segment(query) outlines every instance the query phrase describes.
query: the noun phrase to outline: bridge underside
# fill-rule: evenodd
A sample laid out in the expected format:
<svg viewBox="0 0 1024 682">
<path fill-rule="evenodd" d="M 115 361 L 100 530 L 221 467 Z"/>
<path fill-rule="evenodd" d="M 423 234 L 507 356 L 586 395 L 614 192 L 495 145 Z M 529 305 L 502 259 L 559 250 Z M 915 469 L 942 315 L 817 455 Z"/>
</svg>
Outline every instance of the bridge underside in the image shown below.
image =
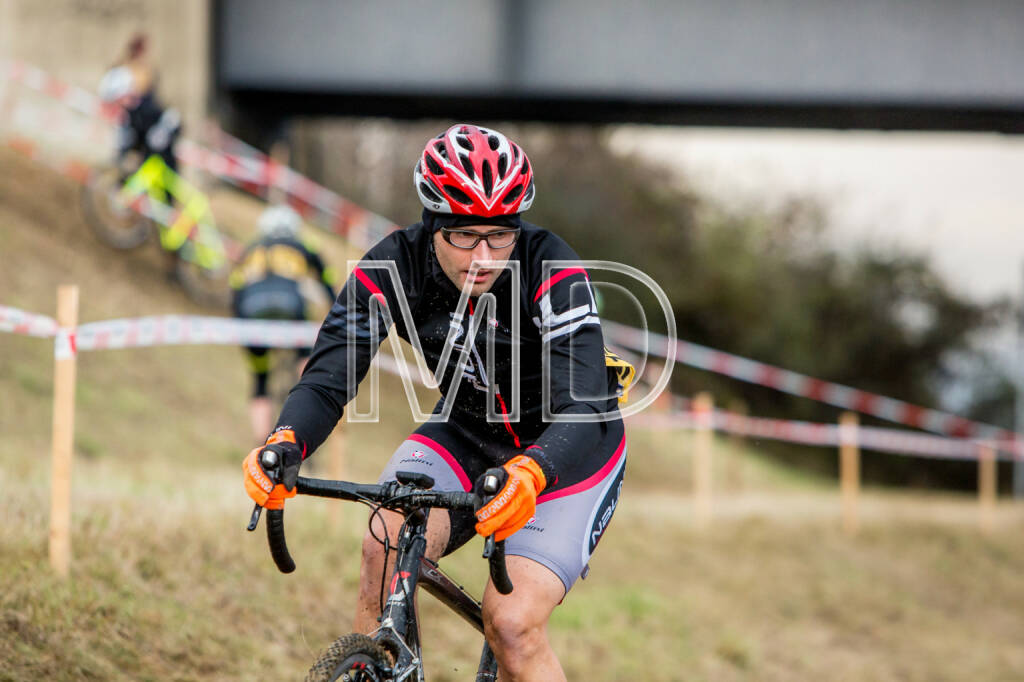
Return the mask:
<svg viewBox="0 0 1024 682">
<path fill-rule="evenodd" d="M 577 98 L 526 96 L 502 97 L 497 96 L 382 94 L 378 92 L 348 92 L 340 93 L 268 89 L 240 88 L 225 91 L 223 95 L 232 111 L 263 120 L 277 120 L 295 116 L 386 117 L 400 119 L 439 118 L 470 121 L 538 121 L 542 122 L 639 123 L 703 126 L 944 131 L 986 131 L 1017 134 L 1024 133 L 1024 110 L 1016 107 L 981 106 L 975 103 L 938 105 L 849 102 L 822 103 L 772 102 L 757 101 L 735 102 L 618 99 L 609 97 Z"/>
<path fill-rule="evenodd" d="M 575 122 L 641 122 L 685 125 L 1024 132 L 1024 4 L 1016 0 L 873 0 L 648 0 L 639 4 L 611 0 L 453 0 L 411 3 L 404 0 L 291 0 L 214 0 L 214 43 L 217 98 L 224 109 L 245 119 L 272 121 L 295 115 Z"/>
</svg>

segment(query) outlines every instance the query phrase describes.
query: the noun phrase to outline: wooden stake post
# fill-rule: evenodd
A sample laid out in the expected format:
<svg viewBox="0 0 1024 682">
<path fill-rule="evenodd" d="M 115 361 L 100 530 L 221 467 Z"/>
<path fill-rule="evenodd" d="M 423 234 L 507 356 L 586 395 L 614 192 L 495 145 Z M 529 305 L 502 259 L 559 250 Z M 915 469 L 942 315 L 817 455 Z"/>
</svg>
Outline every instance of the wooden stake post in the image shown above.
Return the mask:
<svg viewBox="0 0 1024 682">
<path fill-rule="evenodd" d="M 729 439 L 732 450 L 725 459 L 726 470 L 725 474 L 726 486 L 733 491 L 738 491 L 743 489 L 745 482 L 745 473 L 746 457 L 742 454 L 745 444 L 745 436 L 747 419 L 749 412 L 748 407 L 743 400 L 734 400 L 729 407 L 731 425 Z"/>
<path fill-rule="evenodd" d="M 840 416 L 839 431 L 840 453 L 840 473 L 842 528 L 849 535 L 855 535 L 859 527 L 858 510 L 859 486 L 860 478 L 860 455 L 857 432 L 859 424 L 859 419 L 857 413 L 845 412 Z"/>
<path fill-rule="evenodd" d="M 986 533 L 993 531 L 997 486 L 997 472 L 995 451 L 991 444 L 981 444 L 978 451 L 978 467 L 979 517 L 980 529 Z"/>
<path fill-rule="evenodd" d="M 695 519 L 697 527 L 702 528 L 709 526 L 712 513 L 712 464 L 711 459 L 713 428 L 713 399 L 709 392 L 701 392 L 694 398 L 693 407 L 696 424 L 694 443 L 694 485 Z"/>
<path fill-rule="evenodd" d="M 77 286 L 68 285 L 58 288 L 57 319 L 59 328 L 55 341 L 54 402 L 52 431 L 51 511 L 50 517 L 49 548 L 50 564 L 57 574 L 63 577 L 68 576 L 71 556 L 71 478 L 74 428 L 74 406 L 76 371 L 75 329 L 77 325 L 79 292 Z"/>
</svg>

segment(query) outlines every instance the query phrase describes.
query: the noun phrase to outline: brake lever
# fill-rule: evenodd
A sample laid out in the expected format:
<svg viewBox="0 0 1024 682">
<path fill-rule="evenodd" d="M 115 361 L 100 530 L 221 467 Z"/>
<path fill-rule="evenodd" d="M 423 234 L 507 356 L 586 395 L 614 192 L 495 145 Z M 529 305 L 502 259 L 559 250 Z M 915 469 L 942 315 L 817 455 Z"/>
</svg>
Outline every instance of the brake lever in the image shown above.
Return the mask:
<svg viewBox="0 0 1024 682">
<path fill-rule="evenodd" d="M 277 480 L 276 474 L 274 470 L 277 464 L 277 454 L 271 450 L 264 450 L 260 455 L 260 463 L 265 472 L 272 483 L 276 484 Z M 263 508 L 260 504 L 255 503 L 246 530 L 251 532 L 256 530 L 260 519 Z"/>
<path fill-rule="evenodd" d="M 490 474 L 485 477 L 481 487 L 482 494 L 479 501 L 480 508 L 489 501 L 490 497 L 497 493 L 499 489 L 499 479 L 495 476 Z M 494 551 L 496 542 L 493 534 L 485 538 L 485 545 L 483 553 L 483 558 L 490 558 Z"/>
<path fill-rule="evenodd" d="M 246 528 L 247 531 L 255 531 L 258 525 L 261 514 L 263 507 L 257 503 L 255 503 L 254 506 L 249 523 Z"/>
<path fill-rule="evenodd" d="M 492 555 L 494 551 L 496 543 L 494 534 L 486 537 L 485 542 L 482 558 L 489 559 Z"/>
</svg>

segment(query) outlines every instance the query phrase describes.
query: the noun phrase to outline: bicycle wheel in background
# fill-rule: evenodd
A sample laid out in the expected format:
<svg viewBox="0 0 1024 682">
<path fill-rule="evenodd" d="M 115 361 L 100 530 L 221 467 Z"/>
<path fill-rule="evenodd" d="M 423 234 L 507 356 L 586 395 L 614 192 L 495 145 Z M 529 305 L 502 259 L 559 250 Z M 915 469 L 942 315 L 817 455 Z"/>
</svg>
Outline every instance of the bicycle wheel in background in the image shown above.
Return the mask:
<svg viewBox="0 0 1024 682">
<path fill-rule="evenodd" d="M 203 266 L 194 259 L 189 257 L 189 245 L 187 244 L 179 250 L 175 263 L 175 275 L 179 283 L 183 288 L 190 299 L 201 305 L 219 308 L 225 311 L 230 305 L 231 292 L 228 280 L 230 271 L 230 265 L 225 263 L 216 267 Z"/>
<path fill-rule="evenodd" d="M 185 291 L 189 298 L 203 306 L 218 308 L 223 310 L 228 308 L 230 304 L 230 289 L 228 283 L 229 268 L 213 270 L 199 266 L 193 262 L 178 258 L 175 265 L 175 274 L 178 281 Z"/>
<path fill-rule="evenodd" d="M 80 198 L 83 215 L 93 231 L 99 239 L 109 246 L 118 249 L 132 249 L 143 245 L 151 236 L 155 229 L 151 220 L 133 210 L 125 204 L 121 197 L 121 173 L 117 167 L 106 167 L 94 171 L 81 190 Z"/>
<path fill-rule="evenodd" d="M 338 638 L 310 669 L 305 682 L 332 682 L 342 680 L 354 682 L 381 682 L 392 680 L 391 671 L 393 666 L 390 655 L 383 647 L 366 635 L 354 633 Z"/>
</svg>

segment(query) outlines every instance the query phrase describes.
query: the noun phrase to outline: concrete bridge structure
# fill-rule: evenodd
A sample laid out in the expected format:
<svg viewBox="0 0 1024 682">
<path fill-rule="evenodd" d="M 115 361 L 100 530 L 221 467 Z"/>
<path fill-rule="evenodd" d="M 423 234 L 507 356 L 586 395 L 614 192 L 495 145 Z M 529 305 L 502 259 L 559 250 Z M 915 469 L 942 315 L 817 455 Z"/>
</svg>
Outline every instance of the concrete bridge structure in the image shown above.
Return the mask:
<svg viewBox="0 0 1024 682">
<path fill-rule="evenodd" d="M 161 92 L 192 123 L 213 112 L 242 127 L 263 127 L 295 115 L 603 122 L 634 121 L 687 125 L 758 126 L 930 130 L 980 130 L 1021 133 L 1024 125 L 1024 3 L 1013 0 L 644 0 L 630 3 L 606 0 L 69 0 L 0 0 L 0 58 L 26 59 L 75 84 L 92 87 L 135 30 L 148 31 L 162 76 Z"/>
</svg>

